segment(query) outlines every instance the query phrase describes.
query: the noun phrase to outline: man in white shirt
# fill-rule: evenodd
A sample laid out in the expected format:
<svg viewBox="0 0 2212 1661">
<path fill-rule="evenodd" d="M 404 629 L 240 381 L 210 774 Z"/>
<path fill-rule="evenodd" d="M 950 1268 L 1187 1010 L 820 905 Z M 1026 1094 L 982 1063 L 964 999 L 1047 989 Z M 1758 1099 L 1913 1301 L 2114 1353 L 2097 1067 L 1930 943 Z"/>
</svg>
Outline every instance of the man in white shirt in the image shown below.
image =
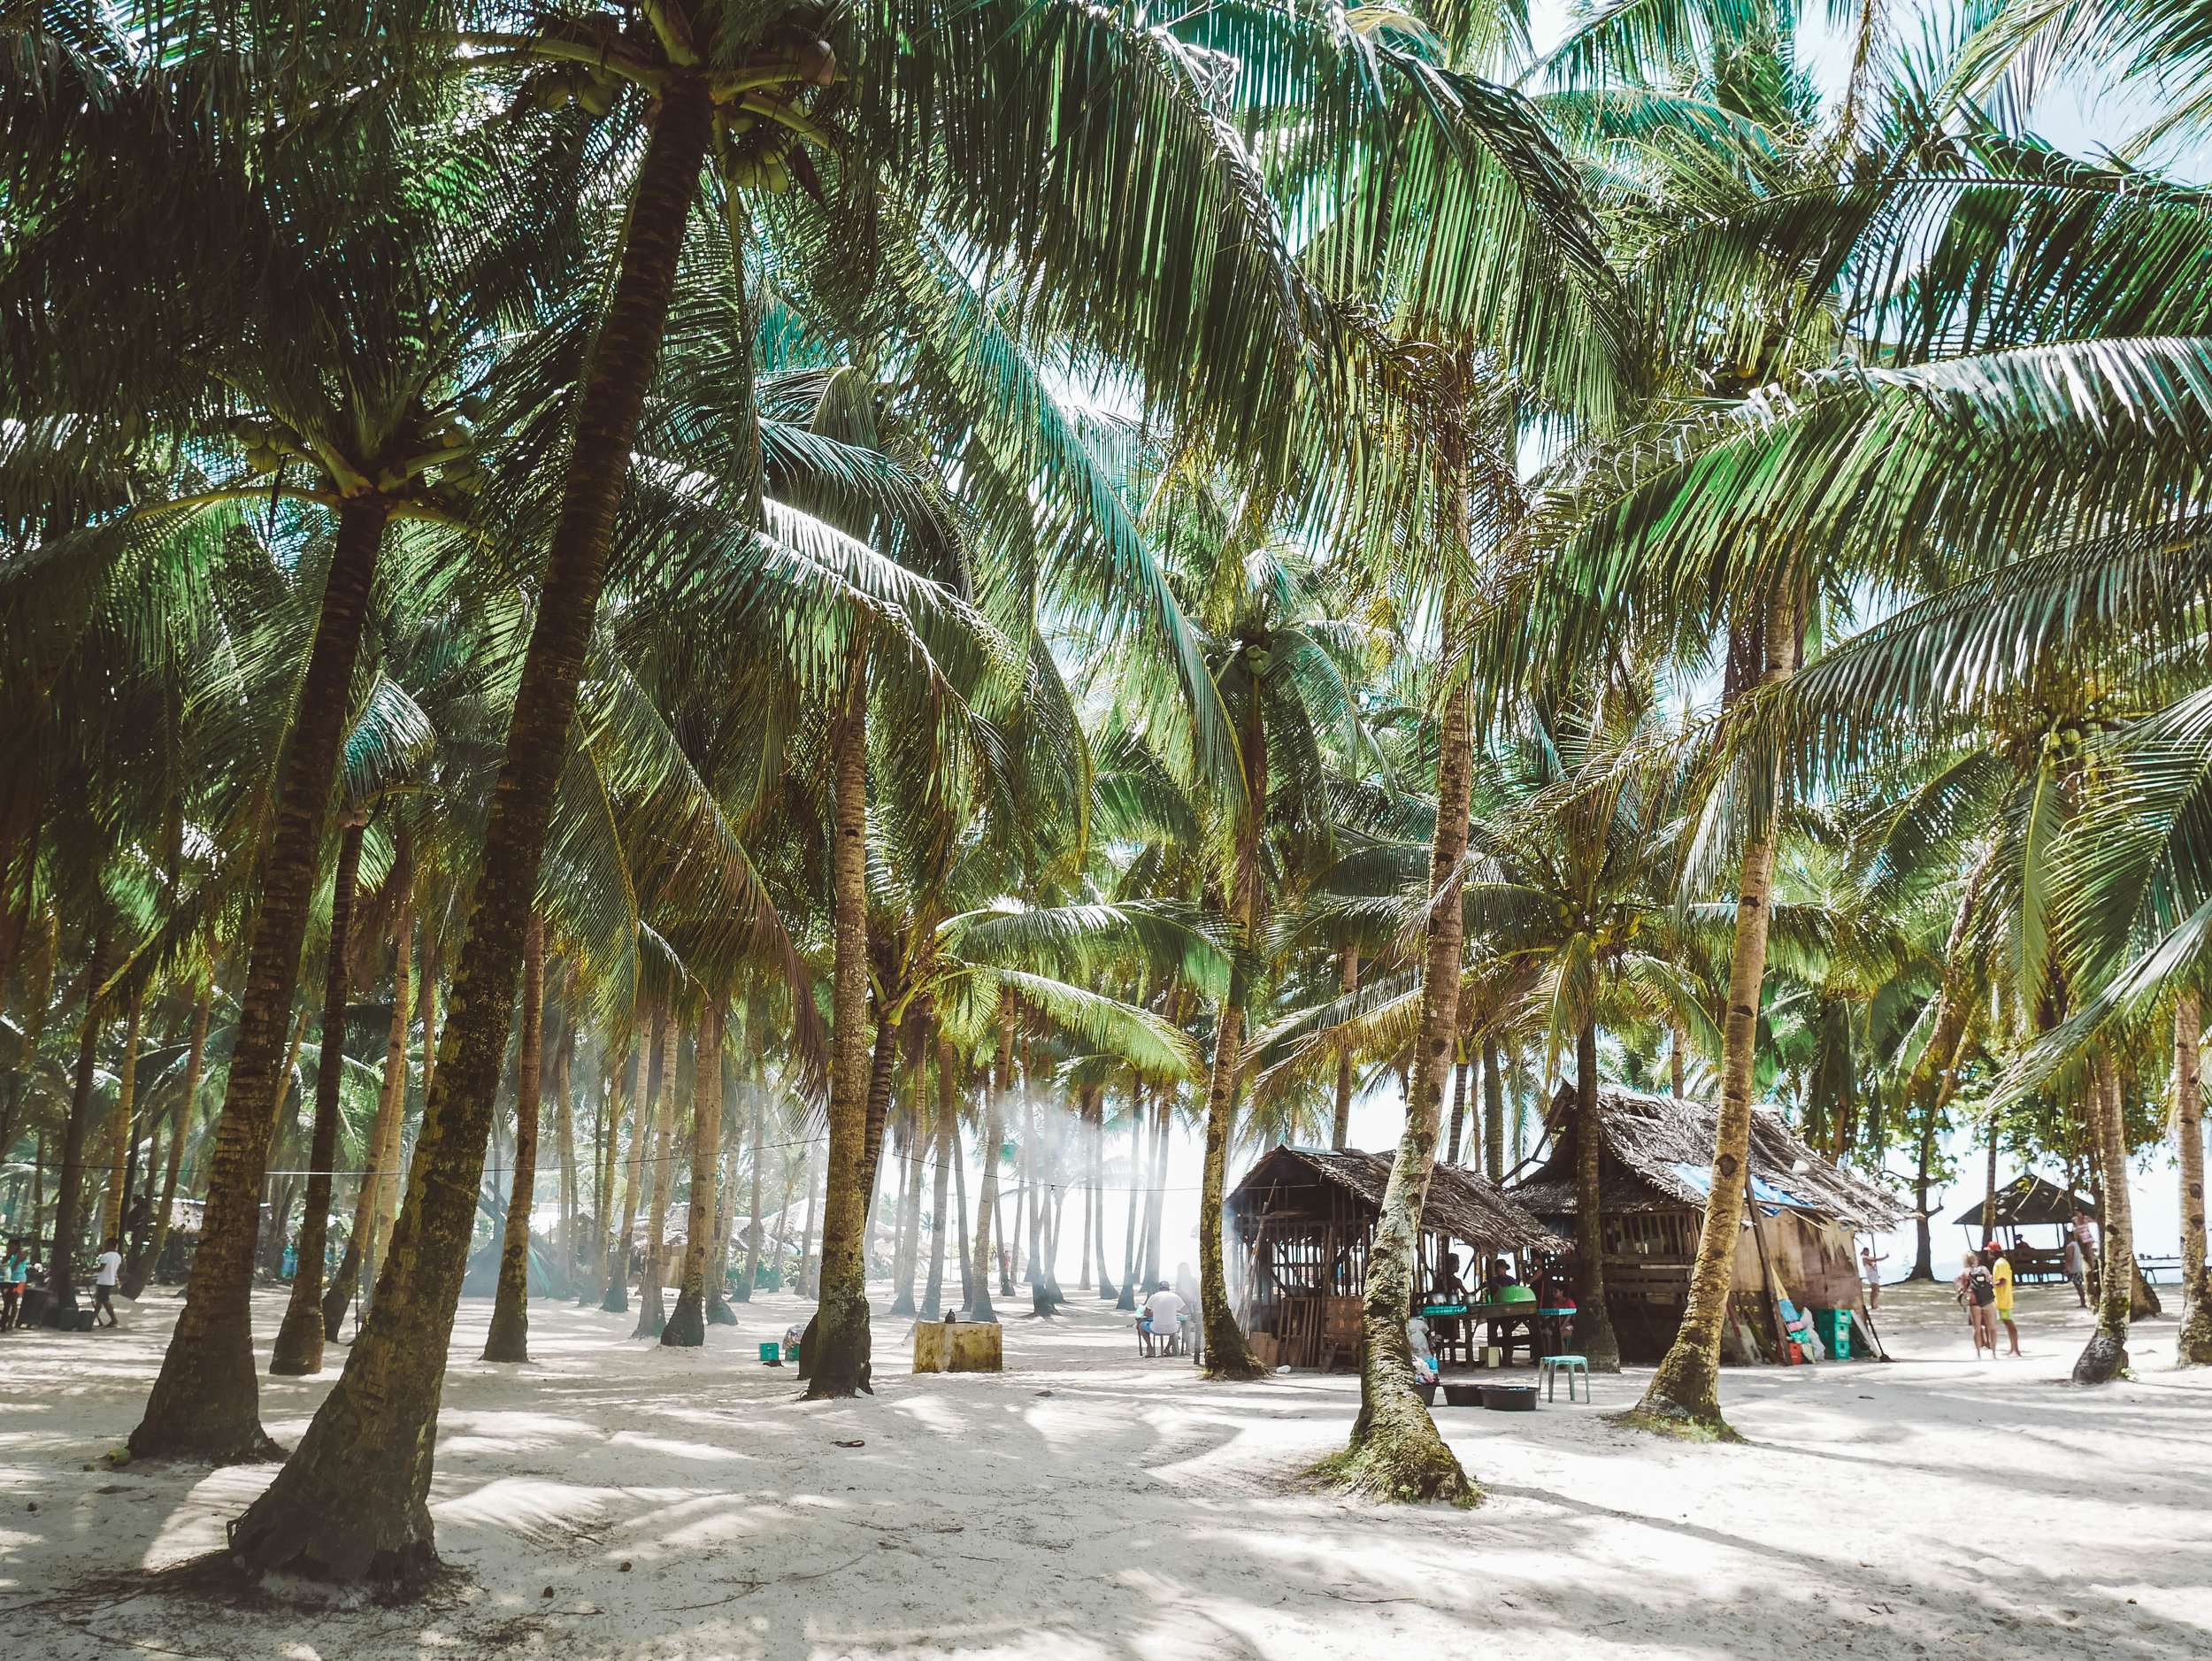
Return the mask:
<svg viewBox="0 0 2212 1661">
<path fill-rule="evenodd" d="M 1141 1325 L 1142 1329 L 1154 1339 L 1164 1343 L 1171 1343 L 1178 1334 L 1184 1302 L 1173 1290 L 1163 1282 L 1154 1292 L 1144 1305 Z"/>
<path fill-rule="evenodd" d="M 119 1239 L 111 1235 L 98 1258 L 95 1286 L 94 1308 L 95 1324 L 99 1325 L 98 1314 L 104 1310 L 107 1316 L 106 1325 L 112 1328 L 120 1323 L 111 1301 L 119 1280 L 123 1260 L 119 1250 Z"/>
</svg>

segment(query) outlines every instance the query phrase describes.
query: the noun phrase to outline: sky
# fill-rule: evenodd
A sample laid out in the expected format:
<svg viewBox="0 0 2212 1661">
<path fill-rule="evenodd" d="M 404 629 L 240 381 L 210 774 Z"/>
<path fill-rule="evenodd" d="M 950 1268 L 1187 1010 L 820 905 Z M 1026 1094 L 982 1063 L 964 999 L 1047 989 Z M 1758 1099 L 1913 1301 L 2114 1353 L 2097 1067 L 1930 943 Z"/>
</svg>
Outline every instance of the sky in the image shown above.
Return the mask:
<svg viewBox="0 0 2212 1661">
<path fill-rule="evenodd" d="M 2116 85 L 2111 75 L 2077 70 L 2055 79 L 2037 99 L 2029 115 L 2032 130 L 2070 154 L 2089 157 L 2119 143 L 2149 123 L 2157 107 L 2154 100 L 2138 90 Z M 1801 56 L 1831 103 L 1840 96 L 1850 60 L 1850 35 L 1829 24 L 1825 4 L 1806 6 L 1800 35 Z M 1567 33 L 1583 7 L 1573 0 L 1530 0 L 1531 42 L 1540 54 L 1551 50 Z M 2189 180 L 2203 180 L 2212 169 L 2212 151 L 2200 142 L 2166 146 L 2154 153 L 2154 159 L 2170 165 Z M 1922 4 L 1893 6 L 1891 27 L 1896 35 L 1917 37 L 1921 19 L 1935 4 L 1950 10 L 1945 0 L 1922 0 Z"/>
</svg>

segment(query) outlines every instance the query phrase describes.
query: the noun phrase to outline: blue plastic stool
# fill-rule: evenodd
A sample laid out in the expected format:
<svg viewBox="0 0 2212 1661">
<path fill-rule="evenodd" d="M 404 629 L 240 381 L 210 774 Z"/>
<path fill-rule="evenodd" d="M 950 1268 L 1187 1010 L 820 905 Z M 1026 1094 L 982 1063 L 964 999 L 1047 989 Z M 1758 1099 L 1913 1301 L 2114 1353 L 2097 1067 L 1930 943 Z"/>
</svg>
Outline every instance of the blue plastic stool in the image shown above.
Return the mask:
<svg viewBox="0 0 2212 1661">
<path fill-rule="evenodd" d="M 1568 1380 L 1571 1403 L 1576 1401 L 1576 1380 L 1578 1374 L 1582 1380 L 1582 1401 L 1586 1403 L 1590 1401 L 1590 1388 L 1588 1381 L 1588 1364 L 1586 1357 L 1577 1355 L 1558 1355 L 1540 1358 L 1539 1364 L 1546 1390 L 1546 1400 L 1555 1399 L 1556 1380 L 1563 1373 Z"/>
</svg>

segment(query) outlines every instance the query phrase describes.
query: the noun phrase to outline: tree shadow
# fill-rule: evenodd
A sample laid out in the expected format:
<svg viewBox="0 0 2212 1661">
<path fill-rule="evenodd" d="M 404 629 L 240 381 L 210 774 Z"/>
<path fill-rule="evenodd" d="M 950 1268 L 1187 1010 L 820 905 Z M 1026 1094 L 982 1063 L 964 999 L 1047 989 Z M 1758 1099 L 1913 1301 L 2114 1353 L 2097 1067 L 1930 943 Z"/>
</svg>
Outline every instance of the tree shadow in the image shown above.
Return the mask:
<svg viewBox="0 0 2212 1661">
<path fill-rule="evenodd" d="M 237 1588 L 208 1566 L 118 1576 L 113 1567 L 209 1549 L 271 1471 L 153 1467 L 86 1474 L 46 1453 L 6 1478 L 15 1504 L 8 1553 L 71 1601 L 65 1628 L 12 1622 L 12 1654 L 161 1653 L 250 1661 L 496 1652 L 818 1657 L 943 1652 L 1118 1661 L 1319 1654 L 1607 1652 L 1938 1654 L 1988 1634 L 2008 1650 L 2152 1658 L 2205 1650 L 2206 1627 L 2167 1611 L 2186 1607 L 2201 1580 L 2178 1547 L 2095 1581 L 2108 1556 L 2010 1554 L 1978 1571 L 1952 1557 L 1881 1568 L 1771 1529 L 1771 1507 L 1684 1522 L 1654 1515 L 1677 1464 L 1725 1458 L 1755 1488 L 1796 1480 L 1793 1455 L 1847 1473 L 1806 1503 L 1878 1507 L 1901 1472 L 1954 1480 L 1960 1468 L 1768 1436 L 1749 1450 L 1659 1450 L 1608 1429 L 1595 1410 L 1444 1419 L 1449 1439 L 1492 1496 L 1482 1511 L 1356 1505 L 1298 1488 L 1294 1473 L 1341 1443 L 1356 1405 L 1356 1380 L 1304 1375 L 1230 1387 L 1122 1355 L 1115 1312 L 1080 1311 L 1010 1345 L 1006 1375 L 910 1375 L 894 1357 L 903 1323 L 878 1323 L 878 1399 L 801 1404 L 789 1378 L 753 1364 L 755 1329 L 780 1333 L 787 1314 L 766 1298 L 718 1348 L 672 1353 L 617 1335 L 594 1313 L 546 1310 L 528 1374 L 474 1365 L 480 1320 L 456 1330 L 433 1507 L 452 1579 L 430 1600 L 395 1608 Z M 2212 1426 L 2212 1396 L 2197 1396 L 2165 1415 L 2132 1404 L 2100 1431 L 2180 1442 Z M 1885 1388 L 1926 1391 L 2041 1434 L 2046 1411 L 1995 1385 L 1904 1384 Z M 2165 1539 L 2200 1534 L 2204 1503 L 2177 1494 Z M 2052 1482 L 1990 1477 L 2034 1516 Z M 38 1592 L 12 1569 L 0 1609 L 28 1614 Z M 1756 1389 L 1745 1406 L 1765 1419 L 1809 1403 Z M 1608 1478 L 1603 1460 L 1619 1463 L 1619 1503 L 1591 1496 Z M 1955 1519 L 1898 1518 L 1901 1530 L 1938 1533 Z"/>
</svg>

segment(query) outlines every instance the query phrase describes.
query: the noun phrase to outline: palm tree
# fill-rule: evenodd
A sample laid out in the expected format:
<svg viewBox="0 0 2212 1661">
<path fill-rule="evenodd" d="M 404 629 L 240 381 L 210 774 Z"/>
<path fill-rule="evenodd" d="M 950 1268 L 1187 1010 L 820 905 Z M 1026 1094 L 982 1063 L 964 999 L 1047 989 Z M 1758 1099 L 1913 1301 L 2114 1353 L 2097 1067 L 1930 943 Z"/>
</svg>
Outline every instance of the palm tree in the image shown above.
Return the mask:
<svg viewBox="0 0 2212 1661">
<path fill-rule="evenodd" d="M 447 446 L 457 375 L 478 321 L 498 319 L 511 296 L 510 273 L 483 267 L 488 229 L 470 225 L 465 188 L 449 223 L 403 205 L 423 176 L 419 165 L 356 145 L 320 156 L 292 149 L 250 164 L 244 155 L 214 168 L 163 153 L 163 125 L 101 134 L 108 154 L 127 146 L 146 164 L 150 188 L 187 189 L 209 224 L 229 224 L 257 257 L 240 270 L 127 268 L 250 320 L 196 349 L 178 341 L 205 379 L 176 399 L 204 439 L 236 419 L 255 471 L 277 475 L 273 485 L 234 484 L 140 511 L 157 515 L 271 492 L 317 503 L 334 517 L 313 642 L 305 660 L 266 852 L 199 1253 L 179 1325 L 133 1445 L 138 1453 L 234 1459 L 263 1457 L 271 1446 L 258 1426 L 247 1309 L 262 1181 L 280 1088 L 294 991 L 372 582 L 388 526 L 396 517 L 457 518 L 461 458 Z M 33 262 L 45 268 L 92 253 L 63 242 Z M 160 108 L 161 71 L 148 68 L 149 104 Z M 125 304 L 157 311 L 142 288 Z M 95 218 L 128 235 L 109 206 Z"/>
<path fill-rule="evenodd" d="M 1512 805 L 1484 820 L 1478 836 L 1479 864 L 1466 887 L 1464 904 L 1471 942 L 1479 955 L 1517 968 L 1541 1012 L 1548 1049 L 1574 1048 L 1578 1102 L 1577 1175 L 1578 1339 L 1595 1371 L 1618 1371 L 1620 1355 L 1605 1306 L 1605 1253 L 1598 1120 L 1598 1028 L 1656 1018 L 1676 1031 L 1703 1015 L 1673 967 L 1680 950 L 1671 921 L 1685 858 L 1686 796 L 1693 776 L 1678 736 L 1653 721 L 1637 688 L 1616 691 L 1586 715 L 1529 719 L 1515 753 L 1502 759 Z"/>
</svg>

